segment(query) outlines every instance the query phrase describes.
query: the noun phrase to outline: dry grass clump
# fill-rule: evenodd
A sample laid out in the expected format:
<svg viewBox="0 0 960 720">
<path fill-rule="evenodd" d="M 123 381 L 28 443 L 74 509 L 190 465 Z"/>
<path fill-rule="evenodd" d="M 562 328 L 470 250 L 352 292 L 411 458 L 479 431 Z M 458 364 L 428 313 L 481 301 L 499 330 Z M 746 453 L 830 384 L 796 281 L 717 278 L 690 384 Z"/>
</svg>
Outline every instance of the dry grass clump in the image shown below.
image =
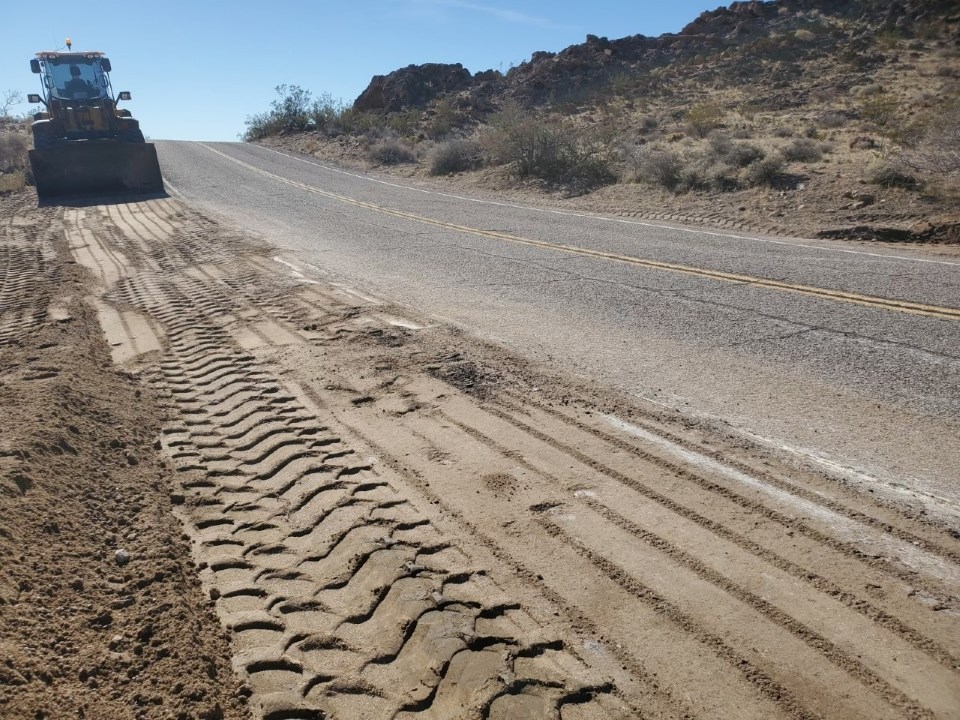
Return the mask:
<svg viewBox="0 0 960 720">
<path fill-rule="evenodd" d="M 798 138 L 781 149 L 781 154 L 786 161 L 791 162 L 799 162 L 808 163 L 819 162 L 822 158 L 824 153 L 823 148 L 820 144 L 809 138 Z"/>
<path fill-rule="evenodd" d="M 11 173 L 24 170 L 27 162 L 27 153 L 30 144 L 28 135 L 15 131 L 0 132 L 0 173 Z"/>
<path fill-rule="evenodd" d="M 16 130 L 0 132 L 0 193 L 6 193 L 23 189 L 32 179 L 29 173 L 28 158 L 27 153 L 30 146 L 29 136 Z"/>
<path fill-rule="evenodd" d="M 941 176 L 960 176 L 960 109 L 955 109 L 933 121 L 925 128 L 923 133 L 910 139 L 900 157 L 904 164 L 915 171 Z"/>
<path fill-rule="evenodd" d="M 723 113 L 719 106 L 713 103 L 701 103 L 692 107 L 686 111 L 684 118 L 686 131 L 688 136 L 702 138 L 721 125 Z"/>
<path fill-rule="evenodd" d="M 26 185 L 26 173 L 20 171 L 12 173 L 0 175 L 0 194 L 18 191 L 23 189 Z"/>
<path fill-rule="evenodd" d="M 846 113 L 835 111 L 825 111 L 818 116 L 817 123 L 821 129 L 834 129 L 842 127 L 847 124 L 849 119 Z"/>
<path fill-rule="evenodd" d="M 370 146 L 367 153 L 368 159 L 372 162 L 383 165 L 394 165 L 406 163 L 413 163 L 417 162 L 416 156 L 414 152 L 410 147 L 398 140 L 392 139 L 386 139 Z"/>
<path fill-rule="evenodd" d="M 870 168 L 866 176 L 869 183 L 886 187 L 896 187 L 908 189 L 917 189 L 920 185 L 919 180 L 903 162 L 897 159 L 890 158 Z"/>
</svg>

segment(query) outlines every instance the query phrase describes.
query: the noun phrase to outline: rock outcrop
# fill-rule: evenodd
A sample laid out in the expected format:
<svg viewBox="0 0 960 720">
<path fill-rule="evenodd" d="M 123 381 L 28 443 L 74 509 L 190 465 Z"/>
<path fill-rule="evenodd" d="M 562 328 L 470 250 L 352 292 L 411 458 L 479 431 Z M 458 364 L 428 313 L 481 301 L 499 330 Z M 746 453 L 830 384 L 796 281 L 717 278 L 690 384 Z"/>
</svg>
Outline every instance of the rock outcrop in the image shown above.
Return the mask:
<svg viewBox="0 0 960 720">
<path fill-rule="evenodd" d="M 421 65 L 410 65 L 387 74 L 375 76 L 369 85 L 354 103 L 354 108 L 360 111 L 372 111 L 398 112 L 411 108 L 422 108 L 439 96 L 466 89 L 474 83 L 474 76 L 460 64 L 447 64 L 429 63 Z"/>
</svg>

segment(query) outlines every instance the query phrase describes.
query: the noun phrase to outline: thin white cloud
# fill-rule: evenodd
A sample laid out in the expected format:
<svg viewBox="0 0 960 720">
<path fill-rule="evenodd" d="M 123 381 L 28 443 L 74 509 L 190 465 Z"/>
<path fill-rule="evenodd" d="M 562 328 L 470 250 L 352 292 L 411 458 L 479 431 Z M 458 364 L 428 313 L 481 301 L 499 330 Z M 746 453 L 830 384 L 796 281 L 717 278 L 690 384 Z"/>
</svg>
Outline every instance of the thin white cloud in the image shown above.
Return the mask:
<svg viewBox="0 0 960 720">
<path fill-rule="evenodd" d="M 494 6 L 477 3 L 466 0 L 417 0 L 417 4 L 437 5 L 452 8 L 472 11 L 487 14 L 509 23 L 539 26 L 544 27 L 556 27 L 554 23 L 548 19 Z"/>
</svg>

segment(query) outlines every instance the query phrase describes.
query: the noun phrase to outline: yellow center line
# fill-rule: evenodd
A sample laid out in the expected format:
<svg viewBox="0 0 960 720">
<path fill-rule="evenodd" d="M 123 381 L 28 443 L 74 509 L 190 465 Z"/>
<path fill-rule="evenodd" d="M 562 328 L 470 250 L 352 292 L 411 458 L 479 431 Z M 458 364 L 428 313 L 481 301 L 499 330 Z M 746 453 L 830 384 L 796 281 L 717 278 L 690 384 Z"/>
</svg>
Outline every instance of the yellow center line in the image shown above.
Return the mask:
<svg viewBox="0 0 960 720">
<path fill-rule="evenodd" d="M 380 205 L 332 192 L 274 174 L 228 155 L 200 142 L 203 147 L 228 160 L 264 176 L 327 198 L 380 213 L 450 230 L 553 251 L 619 262 L 647 268 L 697 276 L 730 283 L 744 284 L 825 299 L 912 314 L 945 319 L 960 319 L 960 308 L 933 305 L 829 289 L 746 275 L 642 258 L 610 252 L 533 239 L 497 231 L 465 226 Z"/>
</svg>

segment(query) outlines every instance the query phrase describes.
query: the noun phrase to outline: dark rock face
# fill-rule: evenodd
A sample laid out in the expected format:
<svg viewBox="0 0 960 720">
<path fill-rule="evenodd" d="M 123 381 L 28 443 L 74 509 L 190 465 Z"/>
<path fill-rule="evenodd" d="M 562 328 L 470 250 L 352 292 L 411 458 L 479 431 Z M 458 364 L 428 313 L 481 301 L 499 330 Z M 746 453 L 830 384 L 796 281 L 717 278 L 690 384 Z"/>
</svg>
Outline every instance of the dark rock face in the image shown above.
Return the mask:
<svg viewBox="0 0 960 720">
<path fill-rule="evenodd" d="M 473 79 L 471 73 L 460 64 L 443 64 L 432 63 L 421 65 L 411 65 L 384 76 L 375 76 L 369 85 L 354 103 L 354 108 L 360 111 L 378 110 L 388 112 L 397 112 L 411 108 L 422 108 L 440 95 L 457 92 L 471 86 Z"/>
</svg>

